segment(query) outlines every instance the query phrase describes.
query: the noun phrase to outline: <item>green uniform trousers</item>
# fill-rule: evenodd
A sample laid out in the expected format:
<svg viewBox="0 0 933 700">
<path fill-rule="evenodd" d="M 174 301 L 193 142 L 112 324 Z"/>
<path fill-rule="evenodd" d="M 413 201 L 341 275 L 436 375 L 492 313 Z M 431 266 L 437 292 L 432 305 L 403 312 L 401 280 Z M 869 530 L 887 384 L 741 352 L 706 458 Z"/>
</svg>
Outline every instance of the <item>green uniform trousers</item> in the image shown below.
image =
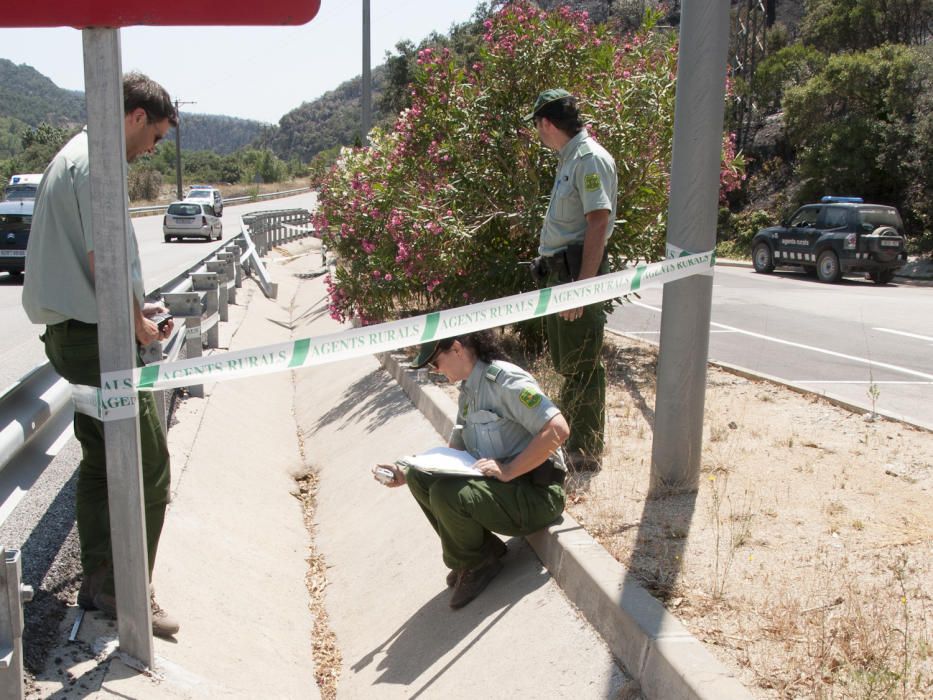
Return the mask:
<svg viewBox="0 0 933 700">
<path fill-rule="evenodd" d="M 584 315 L 573 321 L 566 321 L 557 314 L 550 314 L 545 318 L 547 340 L 553 367 L 563 378 L 558 404 L 570 427 L 570 436 L 564 448 L 570 451 L 582 451 L 596 458 L 602 454 L 604 446 L 606 375 L 601 356 L 606 318 L 603 303 L 584 306 Z M 547 287 L 571 281 L 568 275 L 558 270 L 549 270 Z M 609 271 L 605 262 L 599 273 Z"/>
<path fill-rule="evenodd" d="M 81 552 L 82 566 L 86 576 L 105 565 L 110 571 L 103 583 L 102 592 L 113 595 L 113 573 L 104 434 L 104 424 L 99 420 L 76 412 L 74 418 L 74 432 L 82 448 L 82 458 L 79 467 L 76 496 L 76 516 Z M 151 392 L 139 392 L 139 421 L 144 503 L 149 570 L 151 576 L 170 492 L 170 461 L 166 438 L 158 417 L 156 402 Z M 53 368 L 70 383 L 100 387 L 100 366 L 96 325 L 71 320 L 50 326 L 42 337 L 47 355 Z"/>
<path fill-rule="evenodd" d="M 563 488 L 559 485 L 542 486 L 533 484 L 529 474 L 509 482 L 495 480 L 431 475 L 409 468 L 406 478 L 409 488 L 441 540 L 444 564 L 449 568 L 456 570 L 476 567 L 486 561 L 493 532 L 511 536 L 523 536 L 539 530 L 552 522 L 563 512 L 565 499 Z"/>
</svg>

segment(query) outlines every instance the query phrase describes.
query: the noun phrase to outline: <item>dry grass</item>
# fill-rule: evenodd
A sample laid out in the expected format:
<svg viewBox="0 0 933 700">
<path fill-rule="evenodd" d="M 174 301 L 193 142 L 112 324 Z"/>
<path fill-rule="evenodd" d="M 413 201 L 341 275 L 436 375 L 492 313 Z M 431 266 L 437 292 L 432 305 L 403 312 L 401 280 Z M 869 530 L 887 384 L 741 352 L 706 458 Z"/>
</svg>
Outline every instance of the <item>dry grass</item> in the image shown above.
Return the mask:
<svg viewBox="0 0 933 700">
<path fill-rule="evenodd" d="M 648 500 L 656 360 L 655 348 L 626 339 L 610 338 L 604 351 L 611 384 L 607 399 L 607 446 L 603 471 L 594 477 L 579 478 L 568 486 L 568 510 L 746 684 L 757 698 L 933 698 L 931 581 L 933 577 L 933 435 L 891 421 L 868 422 L 823 400 L 709 369 L 701 479 L 696 493 Z M 544 359 L 528 367 L 548 394 L 559 395 L 557 379 Z"/>
</svg>

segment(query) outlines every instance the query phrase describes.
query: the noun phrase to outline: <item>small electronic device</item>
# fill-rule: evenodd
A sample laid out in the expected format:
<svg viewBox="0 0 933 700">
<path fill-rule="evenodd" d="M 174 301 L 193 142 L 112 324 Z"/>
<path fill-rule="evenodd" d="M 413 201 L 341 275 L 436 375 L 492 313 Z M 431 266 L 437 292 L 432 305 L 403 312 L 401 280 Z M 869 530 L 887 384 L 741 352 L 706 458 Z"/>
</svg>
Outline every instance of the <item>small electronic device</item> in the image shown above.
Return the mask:
<svg viewBox="0 0 933 700">
<path fill-rule="evenodd" d="M 174 316 L 170 313 L 165 313 L 159 314 L 152 316 L 150 320 L 157 324 L 158 329 L 161 334 L 165 329 L 169 322 Z"/>
<path fill-rule="evenodd" d="M 389 484 L 395 482 L 395 474 L 389 469 L 385 467 L 377 466 L 374 471 L 375 478 L 380 482 L 384 484 Z"/>
</svg>

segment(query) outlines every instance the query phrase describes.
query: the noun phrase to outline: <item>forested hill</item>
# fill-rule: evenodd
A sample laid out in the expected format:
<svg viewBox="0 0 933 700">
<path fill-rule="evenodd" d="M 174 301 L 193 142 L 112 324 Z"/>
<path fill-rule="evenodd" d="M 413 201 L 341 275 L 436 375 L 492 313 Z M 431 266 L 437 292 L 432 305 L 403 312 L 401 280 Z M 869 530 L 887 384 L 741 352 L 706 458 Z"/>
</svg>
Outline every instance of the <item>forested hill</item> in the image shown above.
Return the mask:
<svg viewBox="0 0 933 700">
<path fill-rule="evenodd" d="M 181 138 L 183 150 L 207 150 L 225 156 L 252 143 L 268 125 L 262 122 L 220 115 L 197 114 L 181 112 Z M 174 130 L 170 130 L 167 139 L 174 141 Z"/>
<path fill-rule="evenodd" d="M 70 129 L 82 125 L 86 119 L 84 92 L 66 90 L 58 87 L 51 80 L 28 65 L 17 65 L 11 61 L 0 58 L 0 159 L 16 156 L 22 149 L 22 134 L 29 128 L 36 128 L 43 124 Z M 222 155 L 230 153 L 251 143 L 267 125 L 261 122 L 225 116 L 183 113 L 182 144 L 184 150 L 209 150 Z M 175 138 L 172 131 L 168 138 Z"/>
<path fill-rule="evenodd" d="M 277 126 L 266 129 L 256 143 L 257 147 L 271 148 L 276 155 L 283 159 L 297 158 L 305 163 L 319 152 L 338 146 L 353 144 L 359 133 L 361 104 L 361 78 L 357 76 L 310 102 L 305 103 L 283 116 Z M 386 78 L 386 66 L 380 66 L 372 70 L 372 85 L 373 125 L 388 117 L 382 108 L 382 95 Z"/>
<path fill-rule="evenodd" d="M 44 121 L 53 126 L 69 126 L 83 122 L 85 113 L 84 96 L 82 92 L 65 90 L 58 87 L 48 78 L 28 65 L 17 65 L 6 59 L 0 58 L 0 117 L 12 118 L 34 128 Z"/>
</svg>

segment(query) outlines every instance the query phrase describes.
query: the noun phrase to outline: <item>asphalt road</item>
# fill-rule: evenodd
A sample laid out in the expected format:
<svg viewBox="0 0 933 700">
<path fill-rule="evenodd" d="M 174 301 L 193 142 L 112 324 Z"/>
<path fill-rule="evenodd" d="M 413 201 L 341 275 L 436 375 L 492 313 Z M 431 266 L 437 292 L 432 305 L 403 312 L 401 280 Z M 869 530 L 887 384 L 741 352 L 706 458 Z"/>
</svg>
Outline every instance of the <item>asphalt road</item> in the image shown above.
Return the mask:
<svg viewBox="0 0 933 700">
<path fill-rule="evenodd" d="M 846 279 L 838 285 L 826 285 L 799 272 L 777 272 L 771 275 L 756 275 L 750 268 L 716 266 L 709 357 L 793 382 L 820 393 L 828 393 L 871 408 L 870 386 L 876 387 L 875 407 L 917 422 L 933 426 L 933 316 L 928 312 L 933 288 L 895 284 L 880 287 L 862 279 Z M 30 324 L 20 308 L 21 281 L 0 273 L 0 322 L 5 330 L 0 343 L 0 389 L 8 386 L 44 359 L 37 328 Z M 134 219 L 147 287 L 152 290 L 208 254 L 213 244 L 196 241 L 163 243 L 160 215 Z M 658 289 L 645 289 L 640 302 L 618 309 L 609 323 L 612 328 L 656 341 L 659 335 L 662 292 Z M 315 194 L 309 194 L 224 208 L 224 240 L 239 233 L 239 216 L 249 211 L 314 206 Z"/>
<path fill-rule="evenodd" d="M 893 284 L 879 287 L 865 280 L 847 279 L 836 285 L 825 284 L 798 272 L 779 272 L 769 275 L 756 274 L 749 268 L 719 266 L 715 268 L 709 358 L 789 381 L 818 393 L 829 394 L 871 409 L 870 387 L 876 386 L 875 408 L 933 427 L 933 316 L 930 312 L 933 288 Z M 608 323 L 610 328 L 654 342 L 658 342 L 663 291 L 657 288 L 643 290 L 640 301 L 616 310 Z"/>
<path fill-rule="evenodd" d="M 0 272 L 0 325 L 4 330 L 0 343 L 0 391 L 11 385 L 31 369 L 46 360 L 39 338 L 40 327 L 32 325 L 21 308 L 22 278 Z M 140 247 L 145 289 L 150 290 L 158 287 L 209 254 L 212 249 L 224 244 L 218 241 L 211 243 L 190 239 L 180 242 L 164 243 L 162 229 L 162 214 L 135 218 L 133 222 Z M 313 208 L 317 194 L 309 192 L 300 195 L 284 198 L 260 201 L 234 206 L 226 205 L 223 214 L 223 240 L 226 241 L 240 233 L 239 216 L 254 211 L 295 208 Z"/>
</svg>

